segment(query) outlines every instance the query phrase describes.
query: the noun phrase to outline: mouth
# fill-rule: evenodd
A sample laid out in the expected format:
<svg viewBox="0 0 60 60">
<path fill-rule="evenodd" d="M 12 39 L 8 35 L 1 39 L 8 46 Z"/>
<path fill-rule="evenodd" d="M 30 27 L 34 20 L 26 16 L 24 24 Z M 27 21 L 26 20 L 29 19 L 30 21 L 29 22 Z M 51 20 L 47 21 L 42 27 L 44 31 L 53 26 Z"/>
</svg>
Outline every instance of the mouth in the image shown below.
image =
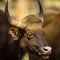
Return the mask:
<svg viewBox="0 0 60 60">
<path fill-rule="evenodd" d="M 33 51 L 30 50 L 30 52 L 31 52 L 36 55 L 42 58 L 43 59 L 49 59 L 49 57 L 51 53 L 46 54 L 42 53 L 38 48 L 37 50 L 34 46 L 33 48 Z"/>
<path fill-rule="evenodd" d="M 49 59 L 50 54 L 43 54 L 39 52 L 38 51 L 38 56 L 39 56 L 43 59 Z"/>
<path fill-rule="evenodd" d="M 41 57 L 44 59 L 49 59 L 49 55 L 42 55 Z"/>
<path fill-rule="evenodd" d="M 51 53 L 52 52 L 48 53 L 44 53 L 35 47 L 33 47 L 31 48 L 30 46 L 30 50 L 28 47 L 28 51 L 32 54 L 37 55 L 35 56 L 41 57 L 39 58 L 46 60 L 44 59 L 49 59 L 49 57 Z"/>
</svg>

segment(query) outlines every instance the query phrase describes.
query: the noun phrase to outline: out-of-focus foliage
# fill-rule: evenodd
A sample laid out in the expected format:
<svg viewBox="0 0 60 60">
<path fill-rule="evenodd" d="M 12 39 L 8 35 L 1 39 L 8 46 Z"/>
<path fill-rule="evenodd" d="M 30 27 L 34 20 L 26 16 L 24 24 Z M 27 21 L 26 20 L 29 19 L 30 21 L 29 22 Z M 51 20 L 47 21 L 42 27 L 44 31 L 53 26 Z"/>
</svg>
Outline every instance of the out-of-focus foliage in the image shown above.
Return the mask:
<svg viewBox="0 0 60 60">
<path fill-rule="evenodd" d="M 44 10 L 44 12 L 57 12 L 55 13 L 60 12 L 60 0 L 40 0 L 42 3 Z M 0 0 L 0 9 L 4 10 L 5 5 L 6 1 L 7 0 Z M 18 1 L 16 0 L 8 0 L 11 1 L 11 5 L 13 6 L 14 5 L 14 1 Z M 29 1 L 35 2 L 38 0 L 31 0 Z M 35 5 L 34 3 L 33 5 Z M 2 3 L 3 3 L 3 4 L 2 5 Z M 36 5 L 36 7 L 37 7 L 37 6 Z M 34 11 L 33 10 L 33 12 L 34 12 Z"/>
<path fill-rule="evenodd" d="M 42 0 L 44 8 L 47 13 L 47 11 L 50 12 L 56 12 L 54 13 L 60 12 L 60 0 Z"/>
<path fill-rule="evenodd" d="M 2 0 L 0 0 L 1 3 Z"/>
</svg>

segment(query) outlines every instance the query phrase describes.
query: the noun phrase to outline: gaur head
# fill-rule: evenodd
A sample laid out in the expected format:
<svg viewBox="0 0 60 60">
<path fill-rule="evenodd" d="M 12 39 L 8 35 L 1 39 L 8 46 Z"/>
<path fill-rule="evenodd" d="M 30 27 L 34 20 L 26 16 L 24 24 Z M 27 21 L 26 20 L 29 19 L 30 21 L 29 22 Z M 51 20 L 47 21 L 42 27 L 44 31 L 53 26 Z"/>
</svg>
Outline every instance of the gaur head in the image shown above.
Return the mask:
<svg viewBox="0 0 60 60">
<path fill-rule="evenodd" d="M 12 25 L 16 27 L 18 28 L 16 29 L 20 29 L 24 30 L 24 33 L 22 37 L 19 41 L 19 45 L 22 49 L 26 49 L 29 50 L 35 54 L 40 56 L 45 59 L 49 59 L 48 58 L 51 53 L 51 48 L 46 41 L 44 35 L 45 37 L 45 34 L 43 28 L 44 20 L 43 11 L 40 1 L 38 0 L 38 2 L 40 10 L 39 16 L 33 15 L 29 15 L 24 18 L 21 20 L 19 20 L 19 21 L 11 17 L 8 11 L 8 0 L 7 1 L 5 11 L 6 16 L 7 16 L 10 23 Z M 18 36 L 19 35 L 15 36 L 18 37 Z M 20 31 L 19 32 L 20 34 Z M 22 34 L 21 33 L 21 35 L 22 35 Z M 14 35 L 13 34 L 13 36 L 14 36 Z"/>
</svg>

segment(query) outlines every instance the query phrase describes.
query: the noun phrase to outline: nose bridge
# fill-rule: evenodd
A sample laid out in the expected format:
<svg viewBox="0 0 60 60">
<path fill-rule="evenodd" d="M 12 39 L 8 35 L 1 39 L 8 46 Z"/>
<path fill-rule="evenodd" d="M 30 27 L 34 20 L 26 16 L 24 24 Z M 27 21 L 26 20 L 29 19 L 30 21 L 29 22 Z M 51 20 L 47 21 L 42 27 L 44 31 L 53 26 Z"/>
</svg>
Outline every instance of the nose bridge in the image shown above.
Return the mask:
<svg viewBox="0 0 60 60">
<path fill-rule="evenodd" d="M 40 44 L 40 46 L 48 46 L 48 44 L 45 38 L 43 37 L 45 36 L 40 36 L 42 35 L 38 36 L 37 41 L 38 39 L 38 44 Z"/>
<path fill-rule="evenodd" d="M 48 46 L 48 43 L 46 41 L 42 31 L 38 30 L 40 31 L 35 32 L 36 35 L 34 41 L 35 41 L 37 46 L 40 48 L 42 46 Z"/>
<path fill-rule="evenodd" d="M 44 54 L 51 54 L 51 51 L 52 49 L 48 44 L 44 36 L 45 35 L 40 34 L 42 35 L 38 36 L 38 42 L 40 45 L 39 44 L 39 49 L 41 49 Z"/>
</svg>

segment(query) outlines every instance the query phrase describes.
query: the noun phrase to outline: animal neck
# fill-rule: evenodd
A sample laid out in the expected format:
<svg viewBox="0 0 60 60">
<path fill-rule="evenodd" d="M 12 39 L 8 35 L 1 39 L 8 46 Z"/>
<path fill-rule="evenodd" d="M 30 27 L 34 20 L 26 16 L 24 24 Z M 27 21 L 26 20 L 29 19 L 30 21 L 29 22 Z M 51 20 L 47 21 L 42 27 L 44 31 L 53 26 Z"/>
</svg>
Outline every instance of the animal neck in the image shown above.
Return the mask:
<svg viewBox="0 0 60 60">
<path fill-rule="evenodd" d="M 22 58 L 18 60 L 41 60 L 40 56 L 37 55 L 27 50 L 22 49 L 20 55 L 21 53 L 21 57 L 19 58 Z"/>
</svg>

